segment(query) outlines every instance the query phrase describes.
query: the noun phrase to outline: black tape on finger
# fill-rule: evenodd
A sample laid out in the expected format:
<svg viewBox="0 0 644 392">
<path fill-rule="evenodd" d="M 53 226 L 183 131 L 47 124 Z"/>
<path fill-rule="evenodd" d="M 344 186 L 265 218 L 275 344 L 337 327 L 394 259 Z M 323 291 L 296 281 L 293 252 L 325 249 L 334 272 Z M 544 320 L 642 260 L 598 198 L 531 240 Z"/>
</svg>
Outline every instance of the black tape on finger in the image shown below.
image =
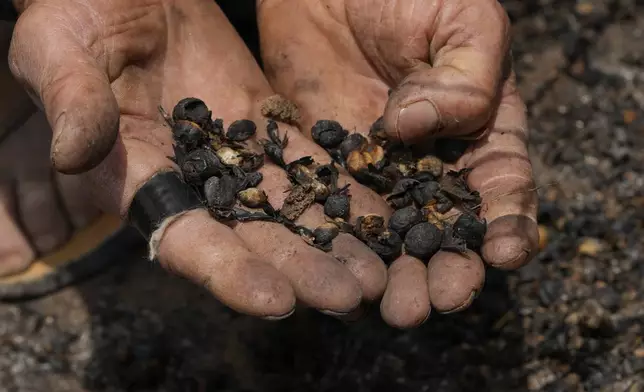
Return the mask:
<svg viewBox="0 0 644 392">
<path fill-rule="evenodd" d="M 196 191 L 184 182 L 179 173 L 169 171 L 158 173 L 151 178 L 138 190 L 133 199 L 129 209 L 128 219 L 131 225 L 137 228 L 146 239 L 150 240 L 154 232 L 161 227 L 165 220 L 183 212 L 204 207 Z"/>
</svg>

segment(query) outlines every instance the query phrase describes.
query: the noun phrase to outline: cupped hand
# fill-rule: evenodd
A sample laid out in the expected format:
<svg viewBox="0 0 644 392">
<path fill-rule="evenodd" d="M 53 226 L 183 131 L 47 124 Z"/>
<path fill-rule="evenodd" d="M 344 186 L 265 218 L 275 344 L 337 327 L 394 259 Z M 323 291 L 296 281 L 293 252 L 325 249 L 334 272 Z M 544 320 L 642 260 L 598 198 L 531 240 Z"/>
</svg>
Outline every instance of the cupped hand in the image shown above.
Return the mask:
<svg viewBox="0 0 644 392">
<path fill-rule="evenodd" d="M 489 265 L 503 269 L 514 269 L 528 262 L 535 252 L 537 245 L 536 207 L 537 201 L 527 147 L 527 125 L 524 105 L 516 90 L 514 76 L 511 71 L 509 21 L 504 9 L 496 0 L 471 1 L 455 0 L 431 1 L 335 0 L 314 2 L 264 0 L 257 3 L 261 46 L 266 75 L 274 89 L 296 102 L 302 108 L 304 129 L 309 129 L 318 118 L 335 119 L 348 129 L 367 133 L 371 124 L 383 113 L 386 131 L 390 138 L 409 144 L 420 144 L 436 138 L 465 138 L 473 141 L 471 146 L 451 168 L 472 168 L 467 184 L 482 195 L 483 201 L 481 215 L 489 224 L 481 251 L 483 260 Z M 388 285 L 381 304 L 381 314 L 389 324 L 400 327 L 415 327 L 426 320 L 432 308 L 440 312 L 452 312 L 467 308 L 484 285 L 485 266 L 480 257 L 472 253 L 467 258 L 454 253 L 439 251 L 426 266 L 418 259 L 403 255 L 389 266 Z"/>
<path fill-rule="evenodd" d="M 80 173 L 98 207 L 127 219 L 132 201 L 139 190 L 158 173 L 179 170 L 168 157 L 173 154 L 171 132 L 164 124 L 158 105 L 170 109 L 183 97 L 199 97 L 213 112 L 213 117 L 223 118 L 226 126 L 238 119 L 251 119 L 257 123 L 257 138 L 267 138 L 266 119 L 261 116 L 261 103 L 274 93 L 251 55 L 215 3 L 207 0 L 165 1 L 119 0 L 102 1 L 34 0 L 27 4 L 15 27 L 10 56 L 12 71 L 42 106 L 53 129 L 51 156 L 56 169 L 68 173 Z M 310 246 L 283 226 L 268 222 L 244 222 L 229 227 L 213 219 L 204 208 L 190 210 L 172 220 L 151 245 L 163 267 L 206 287 L 225 304 L 242 313 L 269 318 L 286 317 L 293 311 L 296 301 L 333 315 L 346 315 L 358 308 L 363 299 L 372 300 L 381 297 L 386 285 L 386 268 L 376 255 L 352 236 L 341 234 L 334 240 L 332 252 L 327 253 Z M 261 170 L 264 177 L 261 185 L 274 207 L 280 208 L 290 184 L 284 170 L 267 161 Z M 319 161 L 328 158 L 323 150 L 287 125 L 279 123 L 281 134 L 289 132 L 289 145 L 285 151 L 286 162 L 308 154 Z M 386 214 L 386 204 L 355 181 L 351 188 L 357 202 L 351 206 L 360 213 L 368 208 Z M 313 206 L 296 222 L 313 228 L 325 221 L 320 206 Z"/>
</svg>

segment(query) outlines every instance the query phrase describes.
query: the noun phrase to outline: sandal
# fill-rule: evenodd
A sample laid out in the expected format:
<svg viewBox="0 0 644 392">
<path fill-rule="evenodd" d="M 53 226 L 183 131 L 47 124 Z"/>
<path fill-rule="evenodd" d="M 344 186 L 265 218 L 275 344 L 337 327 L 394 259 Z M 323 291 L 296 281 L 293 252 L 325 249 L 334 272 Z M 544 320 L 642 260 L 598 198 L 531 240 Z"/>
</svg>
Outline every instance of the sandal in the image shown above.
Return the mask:
<svg viewBox="0 0 644 392">
<path fill-rule="evenodd" d="M 0 278 L 0 300 L 19 300 L 30 299 L 50 294 L 91 277 L 117 263 L 127 260 L 132 254 L 146 245 L 144 239 L 134 228 L 124 225 L 119 218 L 109 215 L 103 215 L 91 224 L 74 234 L 67 243 L 57 250 L 37 259 L 25 270 L 20 273 Z"/>
</svg>

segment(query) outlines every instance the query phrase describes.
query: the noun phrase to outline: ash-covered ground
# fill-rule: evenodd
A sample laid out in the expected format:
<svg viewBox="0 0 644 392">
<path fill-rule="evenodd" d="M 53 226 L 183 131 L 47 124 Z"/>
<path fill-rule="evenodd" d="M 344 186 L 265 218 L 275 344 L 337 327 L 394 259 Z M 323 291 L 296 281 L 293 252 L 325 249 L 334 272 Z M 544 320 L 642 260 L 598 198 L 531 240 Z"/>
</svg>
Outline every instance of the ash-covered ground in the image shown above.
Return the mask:
<svg viewBox="0 0 644 392">
<path fill-rule="evenodd" d="M 523 96 L 529 104 L 532 158 L 540 188 L 542 230 L 547 236 L 542 253 L 531 265 L 511 274 L 489 270 L 485 290 L 469 311 L 445 317 L 434 313 L 426 326 L 405 333 L 384 326 L 376 311 L 369 320 L 347 325 L 309 310 L 281 322 L 258 321 L 226 310 L 200 289 L 165 272 L 141 258 L 116 265 L 97 278 L 43 299 L 17 304 L 0 304 L 0 391 L 242 391 L 459 392 L 478 391 L 644 392 L 644 95 L 644 7 L 633 0 L 505 0 L 515 28 L 514 58 Z M 238 11 L 232 18 L 240 23 L 254 19 Z"/>
</svg>

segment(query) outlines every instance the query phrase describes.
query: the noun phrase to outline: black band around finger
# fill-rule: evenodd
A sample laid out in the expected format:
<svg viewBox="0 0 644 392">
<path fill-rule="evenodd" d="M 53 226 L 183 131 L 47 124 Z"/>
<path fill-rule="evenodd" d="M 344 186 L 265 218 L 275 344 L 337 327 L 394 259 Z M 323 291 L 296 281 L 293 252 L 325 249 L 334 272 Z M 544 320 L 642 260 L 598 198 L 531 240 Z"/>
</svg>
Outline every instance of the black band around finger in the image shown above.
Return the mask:
<svg viewBox="0 0 644 392">
<path fill-rule="evenodd" d="M 15 8 L 12 0 L 0 0 L 0 20 L 5 21 L 15 22 L 18 18 L 18 14 Z"/>
<path fill-rule="evenodd" d="M 162 172 L 153 176 L 138 190 L 133 199 L 129 209 L 128 219 L 131 225 L 135 227 L 144 235 L 146 239 L 150 239 L 153 232 L 158 229 L 165 219 L 186 211 L 199 208 L 203 206 L 196 191 L 184 182 L 179 173 L 173 172 Z"/>
</svg>

